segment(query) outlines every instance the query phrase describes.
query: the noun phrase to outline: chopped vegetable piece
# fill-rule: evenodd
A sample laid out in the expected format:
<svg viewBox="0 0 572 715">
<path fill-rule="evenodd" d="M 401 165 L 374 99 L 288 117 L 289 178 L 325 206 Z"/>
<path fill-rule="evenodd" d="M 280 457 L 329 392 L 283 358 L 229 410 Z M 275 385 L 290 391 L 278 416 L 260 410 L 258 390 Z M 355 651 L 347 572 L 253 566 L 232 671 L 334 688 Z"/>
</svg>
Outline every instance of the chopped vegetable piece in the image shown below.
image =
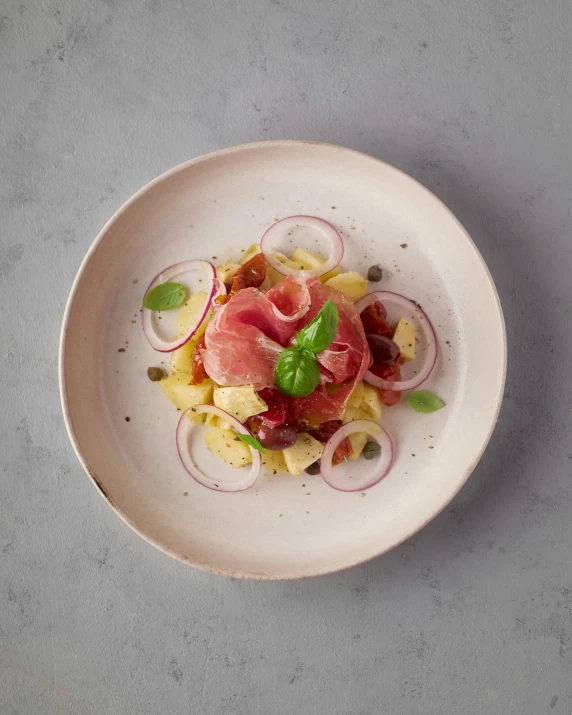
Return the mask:
<svg viewBox="0 0 572 715">
<path fill-rule="evenodd" d="M 294 476 L 298 476 L 310 465 L 320 458 L 323 450 L 323 444 L 307 433 L 300 433 L 297 437 L 295 444 L 283 450 L 285 461 L 289 472 Z"/>
<path fill-rule="evenodd" d="M 208 379 L 197 385 L 191 384 L 192 376 L 187 373 L 177 373 L 163 379 L 157 383 L 159 387 L 165 395 L 180 411 L 184 411 L 193 406 L 200 404 L 207 404 L 212 403 L 214 384 L 212 380 Z"/>
<path fill-rule="evenodd" d="M 398 347 L 401 357 L 407 361 L 414 360 L 416 355 L 416 332 L 415 325 L 411 322 L 401 317 L 396 327 L 393 337 L 393 341 Z"/>
<path fill-rule="evenodd" d="M 240 422 L 244 423 L 251 416 L 267 411 L 268 407 L 252 386 L 238 386 L 236 387 L 215 387 L 213 397 L 214 405 L 237 418 Z"/>
<path fill-rule="evenodd" d="M 241 441 L 236 439 L 237 433 L 229 429 L 211 428 L 204 434 L 204 441 L 211 452 L 222 459 L 231 466 L 238 469 L 252 462 L 252 455 L 248 445 Z"/>
<path fill-rule="evenodd" d="M 375 301 L 361 312 L 360 317 L 366 334 L 374 334 L 387 337 L 392 338 L 394 330 L 387 321 L 387 312 L 381 301 Z"/>
<path fill-rule="evenodd" d="M 401 371 L 399 365 L 373 365 L 370 369 L 371 372 L 378 377 L 390 382 L 397 382 L 401 380 Z M 381 399 L 382 403 L 388 406 L 394 406 L 401 400 L 401 392 L 377 388 Z"/>
<path fill-rule="evenodd" d="M 191 371 L 193 378 L 193 384 L 199 384 L 208 378 L 204 365 L 204 351 L 206 346 L 204 334 L 202 335 L 194 346 L 191 356 Z"/>
<path fill-rule="evenodd" d="M 231 289 L 231 296 L 240 290 L 247 288 L 257 288 L 261 286 L 266 276 L 266 262 L 261 253 L 253 256 L 250 260 L 243 264 L 234 276 Z"/>
<path fill-rule="evenodd" d="M 328 280 L 326 285 L 336 289 L 348 296 L 351 300 L 355 302 L 365 296 L 367 292 L 367 281 L 355 271 L 342 273 Z"/>
</svg>

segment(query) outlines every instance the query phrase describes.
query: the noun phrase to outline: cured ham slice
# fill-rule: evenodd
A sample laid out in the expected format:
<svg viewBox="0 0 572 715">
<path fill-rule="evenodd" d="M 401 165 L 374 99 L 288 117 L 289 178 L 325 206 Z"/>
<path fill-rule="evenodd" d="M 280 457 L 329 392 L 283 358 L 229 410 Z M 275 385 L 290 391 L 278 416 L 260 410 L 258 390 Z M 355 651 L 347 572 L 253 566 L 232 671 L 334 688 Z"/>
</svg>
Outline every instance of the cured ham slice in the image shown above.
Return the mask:
<svg viewBox="0 0 572 715">
<path fill-rule="evenodd" d="M 252 287 L 240 290 L 224 305 L 215 308 L 215 315 L 205 332 L 205 347 L 202 351 L 205 372 L 218 384 L 227 386 L 252 385 L 258 390 L 273 386 L 276 360 L 284 347 L 294 343 L 297 332 L 315 318 L 326 301 L 331 299 L 338 307 L 339 321 L 336 337 L 330 347 L 317 356 L 321 372 L 320 386 L 306 398 L 289 398 L 289 414 L 294 423 L 315 425 L 342 417 L 349 396 L 371 364 L 371 356 L 359 315 L 353 302 L 339 291 L 324 285 L 316 278 L 299 278 L 289 277 L 264 293 Z"/>
<path fill-rule="evenodd" d="M 227 386 L 252 385 L 257 389 L 274 386 L 274 369 L 278 355 L 292 340 L 297 330 L 297 325 L 310 307 L 310 293 L 305 284 L 290 277 L 264 293 L 254 288 L 241 289 L 223 306 L 215 308 L 215 315 L 205 334 L 205 348 L 202 355 L 206 372 L 218 384 Z"/>
<path fill-rule="evenodd" d="M 324 379 L 315 391 L 305 398 L 289 398 L 291 416 L 296 423 L 317 425 L 326 421 L 341 419 L 350 395 L 371 365 L 372 360 L 359 314 L 353 302 L 342 293 L 323 284 L 319 280 L 311 278 L 305 281 L 311 297 L 311 306 L 298 325 L 298 330 L 311 321 L 317 314 L 327 300 L 331 299 L 337 305 L 339 316 L 338 330 L 334 341 L 329 348 L 317 356 Z"/>
</svg>

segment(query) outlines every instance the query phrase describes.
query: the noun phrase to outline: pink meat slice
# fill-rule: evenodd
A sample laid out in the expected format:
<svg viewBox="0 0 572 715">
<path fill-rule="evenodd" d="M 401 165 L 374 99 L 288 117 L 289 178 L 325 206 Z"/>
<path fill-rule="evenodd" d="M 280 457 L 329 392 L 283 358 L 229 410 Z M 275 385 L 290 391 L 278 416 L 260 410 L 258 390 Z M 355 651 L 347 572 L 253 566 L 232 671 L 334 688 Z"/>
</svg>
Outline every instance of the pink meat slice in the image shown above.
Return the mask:
<svg viewBox="0 0 572 715">
<path fill-rule="evenodd" d="M 322 284 L 319 280 L 312 278 L 305 281 L 311 297 L 311 306 L 298 324 L 298 330 L 311 321 L 317 314 L 327 300 L 331 299 L 337 305 L 339 316 L 338 330 L 334 341 L 327 350 L 317 356 L 324 379 L 312 394 L 304 398 L 290 398 L 290 410 L 294 420 L 301 423 L 306 422 L 316 425 L 342 417 L 348 400 L 353 390 L 369 368 L 372 360 L 359 314 L 353 302 L 339 291 Z"/>
<path fill-rule="evenodd" d="M 228 303 L 215 309 L 215 316 L 207 328 L 205 335 L 206 348 L 203 352 L 204 366 L 207 373 L 218 384 L 226 386 L 252 385 L 257 389 L 274 386 L 274 370 L 277 358 L 284 347 L 288 345 L 296 333 L 298 323 L 310 307 L 310 293 L 305 284 L 290 276 L 283 282 L 263 293 L 254 288 L 247 288 L 234 295 Z"/>
</svg>

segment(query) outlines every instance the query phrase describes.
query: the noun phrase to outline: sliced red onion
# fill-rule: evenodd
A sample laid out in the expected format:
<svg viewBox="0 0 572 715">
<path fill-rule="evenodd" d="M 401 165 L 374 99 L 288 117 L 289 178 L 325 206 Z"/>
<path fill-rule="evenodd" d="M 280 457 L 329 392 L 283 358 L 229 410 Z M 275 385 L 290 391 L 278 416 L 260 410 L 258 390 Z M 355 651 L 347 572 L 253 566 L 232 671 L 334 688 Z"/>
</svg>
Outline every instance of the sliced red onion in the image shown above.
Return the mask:
<svg viewBox="0 0 572 715">
<path fill-rule="evenodd" d="M 379 424 L 370 420 L 355 420 L 347 423 L 338 429 L 326 443 L 320 462 L 321 475 L 328 485 L 339 491 L 347 492 L 362 491 L 378 483 L 390 470 L 394 457 L 394 450 L 392 440 Z M 355 463 L 354 475 L 348 475 L 340 465 L 332 466 L 332 460 L 336 449 L 345 438 L 356 432 L 364 432 L 380 445 L 381 453 L 379 458 L 373 469 L 367 470 Z"/>
<path fill-rule="evenodd" d="M 211 285 L 207 289 L 207 298 L 201 314 L 195 323 L 191 325 L 185 334 L 171 341 L 164 340 L 157 334 L 153 320 L 153 312 L 143 307 L 141 310 L 143 330 L 148 341 L 153 348 L 160 352 L 171 352 L 183 346 L 197 331 L 206 317 L 211 306 L 213 299 L 219 294 L 221 282 L 217 280 L 215 267 L 210 262 L 202 260 L 189 260 L 171 266 L 162 271 L 151 283 L 147 289 L 146 294 L 158 285 L 169 281 L 176 276 L 189 271 L 200 270 L 204 272 L 211 281 Z"/>
<path fill-rule="evenodd" d="M 282 275 L 291 275 L 307 274 L 318 277 L 329 272 L 339 264 L 343 257 L 344 251 L 344 246 L 342 238 L 338 231 L 328 222 L 318 217 L 302 215 L 288 217 L 274 223 L 262 236 L 260 244 L 261 250 L 268 264 Z M 301 271 L 282 264 L 275 255 L 272 245 L 275 239 L 300 226 L 315 228 L 323 233 L 331 245 L 331 254 L 324 264 L 318 268 Z"/>
<path fill-rule="evenodd" d="M 178 453 L 182 463 L 188 473 L 200 484 L 215 491 L 230 492 L 242 491 L 251 487 L 256 481 L 260 473 L 262 464 L 261 453 L 249 445 L 252 455 L 252 466 L 246 477 L 241 469 L 237 469 L 236 479 L 228 480 L 221 480 L 203 473 L 195 463 L 190 452 L 188 443 L 192 430 L 198 426 L 191 419 L 201 414 L 212 414 L 231 424 L 238 434 L 251 435 L 250 431 L 238 420 L 234 416 L 215 406 L 209 405 L 197 405 L 188 409 L 182 414 L 177 427 L 176 438 Z"/>
<path fill-rule="evenodd" d="M 359 313 L 376 301 L 384 303 L 391 303 L 401 308 L 407 315 L 402 317 L 415 317 L 427 343 L 427 348 L 424 362 L 415 376 L 407 380 L 393 382 L 380 378 L 368 370 L 364 376 L 364 381 L 378 388 L 399 392 L 416 388 L 424 382 L 430 375 L 436 363 L 438 351 L 437 338 L 433 327 L 428 317 L 418 305 L 404 296 L 396 293 L 385 291 L 375 291 L 366 295 L 355 304 Z"/>
</svg>

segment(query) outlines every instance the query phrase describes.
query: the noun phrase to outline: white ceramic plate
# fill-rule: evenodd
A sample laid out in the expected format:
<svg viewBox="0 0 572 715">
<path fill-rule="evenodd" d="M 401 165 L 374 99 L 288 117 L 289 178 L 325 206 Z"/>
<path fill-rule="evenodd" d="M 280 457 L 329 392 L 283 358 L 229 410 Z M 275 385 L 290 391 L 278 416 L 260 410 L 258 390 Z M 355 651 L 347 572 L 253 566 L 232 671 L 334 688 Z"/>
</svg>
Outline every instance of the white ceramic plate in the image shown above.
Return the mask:
<svg viewBox="0 0 572 715">
<path fill-rule="evenodd" d="M 60 359 L 61 396 L 69 435 L 83 467 L 113 509 L 139 534 L 166 553 L 202 569 L 230 576 L 263 579 L 288 579 L 328 573 L 368 560 L 393 548 L 424 526 L 453 498 L 474 469 L 490 437 L 499 412 L 506 369 L 506 338 L 499 300 L 489 272 L 468 234 L 443 204 L 415 180 L 381 161 L 341 147 L 306 142 L 280 141 L 246 145 L 212 153 L 176 167 L 140 190 L 107 223 L 87 254 L 72 288 L 63 324 Z M 138 313 L 145 287 L 162 268 L 188 258 L 222 259 L 256 241 L 275 218 L 301 213 L 322 216 L 340 228 L 347 248 L 342 266 L 364 272 L 372 262 L 384 267 L 384 281 L 376 286 L 408 295 L 426 308 L 439 336 L 440 358 L 426 386 L 444 398 L 447 408 L 430 415 L 415 414 L 405 402 L 384 412 L 383 422 L 397 443 L 397 459 L 388 477 L 363 495 L 333 491 L 317 476 L 260 478 L 252 490 L 228 494 L 210 491 L 194 482 L 180 465 L 175 446 L 175 430 L 179 414 L 146 376 L 146 368 L 164 359 L 148 346 L 141 329 Z"/>
</svg>

